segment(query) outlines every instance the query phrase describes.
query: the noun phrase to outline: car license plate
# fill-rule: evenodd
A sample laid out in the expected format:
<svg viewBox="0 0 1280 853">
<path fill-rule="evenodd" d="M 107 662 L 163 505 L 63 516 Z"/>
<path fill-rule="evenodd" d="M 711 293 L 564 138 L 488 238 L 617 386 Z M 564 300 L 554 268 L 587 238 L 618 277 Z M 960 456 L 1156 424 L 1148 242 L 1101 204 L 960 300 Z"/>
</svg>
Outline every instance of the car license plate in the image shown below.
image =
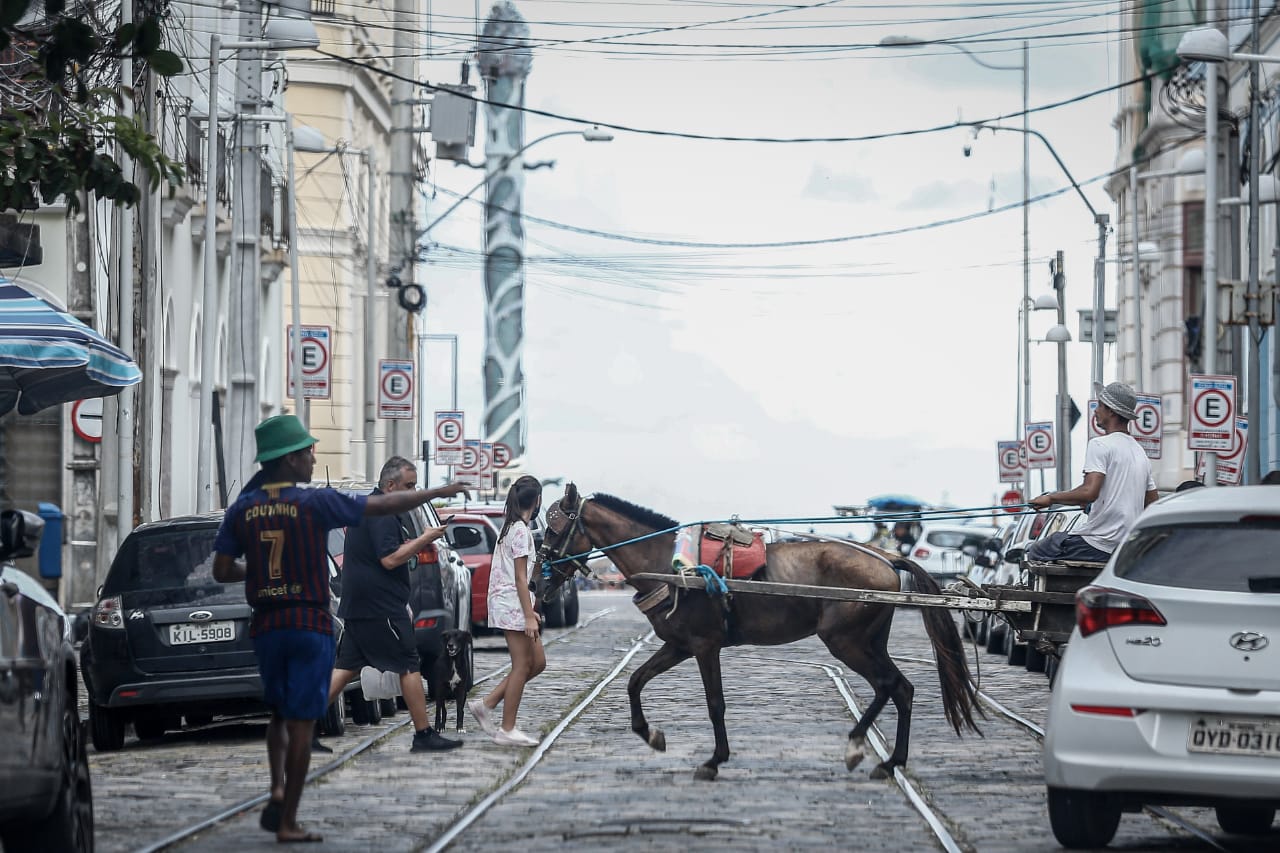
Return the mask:
<svg viewBox="0 0 1280 853">
<path fill-rule="evenodd" d="M 1244 755 L 1280 758 L 1280 718 L 1200 717 L 1192 720 L 1186 745 L 1189 752 L 1233 755 Z"/>
<path fill-rule="evenodd" d="M 169 626 L 170 645 L 178 645 L 229 641 L 235 639 L 235 623 L 231 620 L 205 623 L 177 623 Z"/>
</svg>

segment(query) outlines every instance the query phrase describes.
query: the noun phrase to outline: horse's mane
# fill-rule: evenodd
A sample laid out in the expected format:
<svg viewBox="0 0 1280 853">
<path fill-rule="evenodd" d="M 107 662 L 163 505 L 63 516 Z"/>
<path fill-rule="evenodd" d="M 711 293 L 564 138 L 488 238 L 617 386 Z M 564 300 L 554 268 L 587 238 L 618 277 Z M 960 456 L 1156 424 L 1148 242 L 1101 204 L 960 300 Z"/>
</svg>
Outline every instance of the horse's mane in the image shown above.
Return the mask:
<svg viewBox="0 0 1280 853">
<path fill-rule="evenodd" d="M 597 493 L 592 497 L 592 501 L 635 522 L 652 528 L 656 530 L 664 530 L 679 526 L 679 522 L 654 511 L 637 505 L 611 495 Z"/>
</svg>

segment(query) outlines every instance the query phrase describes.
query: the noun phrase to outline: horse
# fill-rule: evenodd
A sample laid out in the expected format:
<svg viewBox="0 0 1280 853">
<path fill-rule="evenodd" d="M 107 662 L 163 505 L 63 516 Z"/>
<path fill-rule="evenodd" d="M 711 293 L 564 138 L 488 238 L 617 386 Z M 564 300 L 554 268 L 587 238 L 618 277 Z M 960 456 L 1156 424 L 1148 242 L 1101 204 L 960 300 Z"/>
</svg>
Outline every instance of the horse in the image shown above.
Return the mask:
<svg viewBox="0 0 1280 853">
<path fill-rule="evenodd" d="M 640 694 L 649 681 L 691 657 L 697 660 L 715 740 L 713 756 L 695 770 L 695 779 L 714 780 L 730 753 L 724 722 L 725 706 L 719 652 L 730 645 L 784 645 L 816 634 L 835 657 L 867 681 L 875 696 L 848 736 L 844 759 L 847 770 L 853 771 L 865 757 L 867 732 L 889 700 L 897 710 L 897 727 L 893 753 L 871 771 L 871 779 L 884 779 L 907 761 L 914 687 L 893 662 L 888 647 L 894 604 L 783 596 L 735 595 L 730 602 L 701 590 L 669 590 L 664 599 L 662 581 L 633 579 L 638 573 L 676 573 L 671 562 L 679 522 L 606 493 L 582 497 L 571 482 L 562 498 L 547 508 L 547 526 L 537 564 L 550 564 L 543 600 L 578 572 L 589 573 L 583 561 L 594 550 L 605 551 L 630 586 L 663 646 L 631 674 L 628 685 L 632 730 L 655 751 L 666 750 L 665 734 L 645 719 Z M 940 593 L 935 580 L 917 563 L 867 546 L 835 541 L 772 542 L 766 546 L 766 563 L 754 579 L 774 582 L 897 592 L 901 588 L 897 571 L 909 572 L 919 592 Z M 946 719 L 961 737 L 965 728 L 982 735 L 972 716 L 975 708 L 981 716 L 960 636 L 952 617 L 940 608 L 924 607 L 923 619 L 935 656 Z"/>
</svg>

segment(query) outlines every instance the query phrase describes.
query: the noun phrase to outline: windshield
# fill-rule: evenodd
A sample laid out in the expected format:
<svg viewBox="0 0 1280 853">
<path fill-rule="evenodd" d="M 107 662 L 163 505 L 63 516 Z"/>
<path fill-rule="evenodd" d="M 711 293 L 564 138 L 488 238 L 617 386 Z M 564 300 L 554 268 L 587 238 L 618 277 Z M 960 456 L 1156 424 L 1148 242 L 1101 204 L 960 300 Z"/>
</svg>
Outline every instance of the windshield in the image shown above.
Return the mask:
<svg viewBox="0 0 1280 853">
<path fill-rule="evenodd" d="M 185 527 L 149 531 L 129 536 L 117 554 L 104 585 L 104 594 L 168 590 L 186 590 L 193 600 L 197 598 L 206 603 L 238 603 L 244 600 L 243 584 L 220 584 L 212 577 L 213 547 L 217 527 Z"/>
<path fill-rule="evenodd" d="M 1272 591 L 1267 588 L 1280 573 L 1275 557 L 1280 551 L 1280 519 L 1269 518 L 1249 521 L 1174 525 L 1139 529 L 1122 547 L 1116 556 L 1115 575 L 1138 582 L 1194 589 L 1247 592 Z"/>
</svg>

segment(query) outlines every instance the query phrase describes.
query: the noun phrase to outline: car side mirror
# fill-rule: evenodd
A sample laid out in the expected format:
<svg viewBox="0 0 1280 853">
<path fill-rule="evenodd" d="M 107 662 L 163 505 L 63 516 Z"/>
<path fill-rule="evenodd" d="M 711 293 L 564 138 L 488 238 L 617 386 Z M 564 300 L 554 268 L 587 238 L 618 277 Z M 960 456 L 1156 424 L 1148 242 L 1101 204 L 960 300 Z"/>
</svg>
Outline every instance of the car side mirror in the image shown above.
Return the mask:
<svg viewBox="0 0 1280 853">
<path fill-rule="evenodd" d="M 451 529 L 445 538 L 453 548 L 463 549 L 478 545 L 482 540 L 482 534 L 477 528 L 470 526 L 458 526 Z"/>
<path fill-rule="evenodd" d="M 1004 556 L 1004 561 L 1014 564 L 1020 563 L 1024 557 L 1025 553 L 1025 548 L 1021 547 L 1015 547 L 1008 549 Z"/>
<path fill-rule="evenodd" d="M 44 521 L 40 516 L 20 510 L 8 509 L 0 513 L 0 559 L 11 559 L 28 557 L 36 552 L 44 528 Z"/>
</svg>

